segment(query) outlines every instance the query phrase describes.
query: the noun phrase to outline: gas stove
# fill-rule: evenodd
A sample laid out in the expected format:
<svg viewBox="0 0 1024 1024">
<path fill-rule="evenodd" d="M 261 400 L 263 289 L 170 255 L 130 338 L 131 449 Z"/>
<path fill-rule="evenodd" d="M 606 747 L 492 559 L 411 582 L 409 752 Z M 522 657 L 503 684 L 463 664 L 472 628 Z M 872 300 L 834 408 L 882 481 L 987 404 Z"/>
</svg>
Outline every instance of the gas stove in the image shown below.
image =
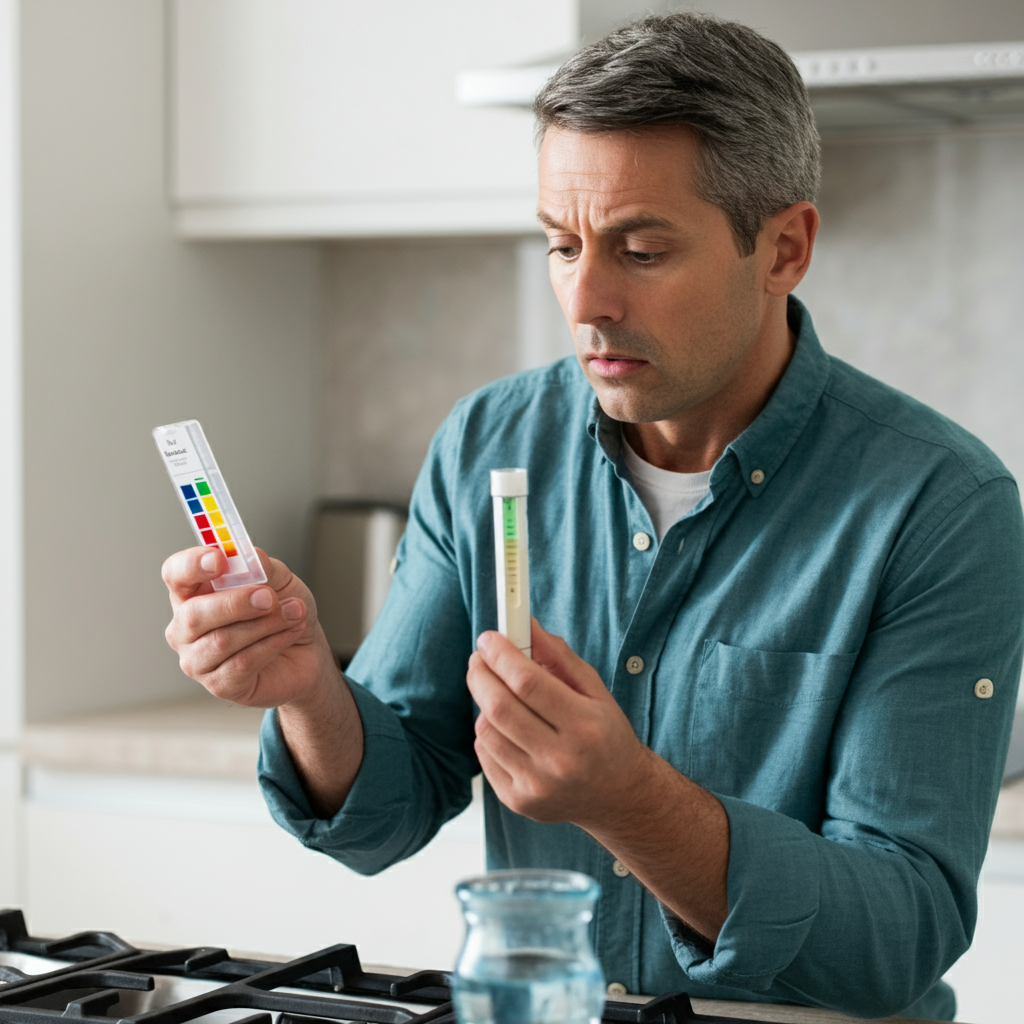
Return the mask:
<svg viewBox="0 0 1024 1024">
<path fill-rule="evenodd" d="M 352 1024 L 456 1024 L 446 972 L 426 970 L 405 974 L 364 970 L 354 945 L 339 944 L 284 963 L 232 956 L 224 949 L 205 947 L 168 950 L 140 950 L 108 932 L 87 932 L 53 940 L 30 936 L 20 910 L 0 911 L 0 1024 L 55 1024 L 69 1020 L 83 1024 L 263 1024 L 329 1024 L 335 1020 Z M 685 993 L 673 993 L 644 1002 L 608 1000 L 602 1024 L 749 1024 L 736 1018 L 697 1014 Z"/>
</svg>

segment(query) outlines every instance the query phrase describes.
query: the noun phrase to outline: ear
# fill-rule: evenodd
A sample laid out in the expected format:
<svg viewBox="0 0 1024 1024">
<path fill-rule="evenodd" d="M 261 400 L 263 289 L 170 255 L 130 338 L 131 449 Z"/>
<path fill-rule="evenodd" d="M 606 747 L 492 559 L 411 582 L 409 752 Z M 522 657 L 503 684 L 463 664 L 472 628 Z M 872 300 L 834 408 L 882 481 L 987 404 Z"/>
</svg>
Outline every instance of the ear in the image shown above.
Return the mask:
<svg viewBox="0 0 1024 1024">
<path fill-rule="evenodd" d="M 766 246 L 766 260 L 768 264 L 765 286 L 770 295 L 783 296 L 794 290 L 803 278 L 809 266 L 820 218 L 817 208 L 809 201 L 802 201 L 776 214 L 765 224 L 759 242 Z"/>
</svg>

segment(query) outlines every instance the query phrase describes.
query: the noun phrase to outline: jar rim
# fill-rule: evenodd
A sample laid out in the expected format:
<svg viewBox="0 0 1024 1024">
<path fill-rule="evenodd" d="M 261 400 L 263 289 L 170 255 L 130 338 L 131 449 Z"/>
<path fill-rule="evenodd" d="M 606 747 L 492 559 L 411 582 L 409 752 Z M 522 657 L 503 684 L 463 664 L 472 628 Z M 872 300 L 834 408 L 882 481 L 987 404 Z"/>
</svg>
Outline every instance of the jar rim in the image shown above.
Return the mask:
<svg viewBox="0 0 1024 1024">
<path fill-rule="evenodd" d="M 581 872 L 564 870 L 525 869 L 496 871 L 462 880 L 456 887 L 456 896 L 465 904 L 501 905 L 510 909 L 528 902 L 553 901 L 560 904 L 571 903 L 592 904 L 600 895 L 600 886 L 593 878 Z"/>
</svg>

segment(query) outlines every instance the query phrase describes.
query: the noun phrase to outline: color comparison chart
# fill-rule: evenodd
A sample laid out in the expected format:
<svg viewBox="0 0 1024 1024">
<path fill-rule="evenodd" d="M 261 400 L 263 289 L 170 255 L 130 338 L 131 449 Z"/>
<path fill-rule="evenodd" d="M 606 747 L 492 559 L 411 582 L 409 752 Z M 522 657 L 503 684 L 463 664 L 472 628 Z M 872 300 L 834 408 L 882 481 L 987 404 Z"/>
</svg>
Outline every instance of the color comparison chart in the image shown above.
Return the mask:
<svg viewBox="0 0 1024 1024">
<path fill-rule="evenodd" d="M 194 518 L 195 526 L 204 543 L 211 546 L 220 546 L 229 559 L 239 556 L 237 548 L 207 481 L 198 475 L 191 484 L 180 485 L 185 501 Z"/>
<path fill-rule="evenodd" d="M 153 436 L 178 495 L 200 544 L 220 548 L 229 561 L 226 573 L 210 582 L 215 590 L 266 582 L 266 574 L 234 504 L 201 426 L 196 419 L 154 428 Z"/>
</svg>

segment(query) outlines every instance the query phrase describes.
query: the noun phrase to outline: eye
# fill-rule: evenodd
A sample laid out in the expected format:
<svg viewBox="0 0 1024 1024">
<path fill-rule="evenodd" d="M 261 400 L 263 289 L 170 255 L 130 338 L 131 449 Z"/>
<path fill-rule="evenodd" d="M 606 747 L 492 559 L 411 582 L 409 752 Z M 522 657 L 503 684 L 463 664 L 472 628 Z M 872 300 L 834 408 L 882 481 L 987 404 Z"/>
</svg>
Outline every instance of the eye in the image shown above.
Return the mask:
<svg viewBox="0 0 1024 1024">
<path fill-rule="evenodd" d="M 662 254 L 659 252 L 651 252 L 632 250 L 627 250 L 626 254 L 628 258 L 637 263 L 644 265 L 648 265 L 654 263 Z"/>
<path fill-rule="evenodd" d="M 563 261 L 570 261 L 578 257 L 580 249 L 574 246 L 552 246 L 548 251 L 547 255 L 550 256 L 556 253 Z"/>
</svg>

